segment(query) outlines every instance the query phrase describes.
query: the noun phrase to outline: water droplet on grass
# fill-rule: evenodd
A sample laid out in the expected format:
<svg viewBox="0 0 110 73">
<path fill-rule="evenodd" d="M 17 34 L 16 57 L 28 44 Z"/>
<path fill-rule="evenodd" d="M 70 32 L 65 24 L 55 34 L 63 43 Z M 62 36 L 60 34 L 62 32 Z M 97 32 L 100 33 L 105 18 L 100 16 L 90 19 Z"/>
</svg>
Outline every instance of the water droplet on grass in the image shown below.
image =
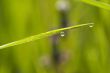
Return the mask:
<svg viewBox="0 0 110 73">
<path fill-rule="evenodd" d="M 94 26 L 92 25 L 88 27 L 92 28 Z"/>
<path fill-rule="evenodd" d="M 89 27 L 91 28 L 94 27 L 94 23 L 90 23 Z"/>
<path fill-rule="evenodd" d="M 63 30 L 61 33 L 60 31 L 60 36 L 63 37 L 65 36 L 65 32 Z"/>
</svg>

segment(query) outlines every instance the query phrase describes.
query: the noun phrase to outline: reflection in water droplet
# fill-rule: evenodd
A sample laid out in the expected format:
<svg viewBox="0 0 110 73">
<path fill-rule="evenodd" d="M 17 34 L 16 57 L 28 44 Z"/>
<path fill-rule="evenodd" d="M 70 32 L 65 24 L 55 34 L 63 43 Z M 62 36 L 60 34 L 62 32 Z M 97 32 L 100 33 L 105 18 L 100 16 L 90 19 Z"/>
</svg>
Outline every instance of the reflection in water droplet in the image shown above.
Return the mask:
<svg viewBox="0 0 110 73">
<path fill-rule="evenodd" d="M 63 30 L 61 33 L 60 31 L 60 36 L 63 37 L 65 36 L 65 32 Z"/>
</svg>

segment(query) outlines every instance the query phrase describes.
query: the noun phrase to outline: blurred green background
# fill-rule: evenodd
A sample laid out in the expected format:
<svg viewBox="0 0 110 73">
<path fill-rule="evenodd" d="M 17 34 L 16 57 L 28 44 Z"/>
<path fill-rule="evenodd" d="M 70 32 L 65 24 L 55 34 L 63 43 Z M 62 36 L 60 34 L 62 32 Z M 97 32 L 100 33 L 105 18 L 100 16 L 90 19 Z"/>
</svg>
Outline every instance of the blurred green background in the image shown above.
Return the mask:
<svg viewBox="0 0 110 73">
<path fill-rule="evenodd" d="M 61 66 L 64 73 L 110 73 L 110 57 L 109 59 L 110 53 L 109 51 L 110 47 L 110 19 L 109 21 L 110 15 L 110 11 L 103 9 L 90 5 L 83 3 L 79 0 L 70 0 L 71 8 L 71 9 L 68 15 L 69 15 L 69 26 L 74 25 L 91 22 L 95 23 L 93 28 L 87 27 L 83 27 L 76 29 L 68 31 L 68 35 L 66 39 L 60 38 L 59 37 L 60 43 L 59 43 L 61 51 L 68 51 L 70 55 L 68 61 L 62 66 Z M 0 0 L 0 45 L 1 45 L 30 36 L 44 32 L 48 31 L 59 26 L 59 19 L 58 12 L 56 9 L 55 4 L 57 0 Z M 43 65 L 41 59 L 43 56 L 47 56 L 47 60 L 49 55 L 51 55 L 52 44 L 52 42 L 50 38 L 51 37 L 32 42 L 12 47 L 0 50 L 0 73 L 55 73 L 55 71 L 53 67 L 47 67 Z M 109 4 L 110 2 L 109 0 L 98 0 Z"/>
</svg>

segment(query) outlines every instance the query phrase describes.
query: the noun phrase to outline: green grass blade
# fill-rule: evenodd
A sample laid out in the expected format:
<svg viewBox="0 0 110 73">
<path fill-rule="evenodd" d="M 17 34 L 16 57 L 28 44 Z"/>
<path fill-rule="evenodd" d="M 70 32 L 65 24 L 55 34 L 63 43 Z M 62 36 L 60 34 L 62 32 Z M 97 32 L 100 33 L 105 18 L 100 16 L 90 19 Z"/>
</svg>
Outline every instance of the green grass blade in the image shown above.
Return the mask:
<svg viewBox="0 0 110 73">
<path fill-rule="evenodd" d="M 88 4 L 101 8 L 108 10 L 110 10 L 110 5 L 106 3 L 97 1 L 95 0 L 80 0 L 83 2 L 87 4 Z"/>
<path fill-rule="evenodd" d="M 6 44 L 0 46 L 0 49 L 2 49 L 13 46 L 25 43 L 33 41 L 47 37 L 55 34 L 62 31 L 71 29 L 76 28 L 83 26 L 89 26 L 94 23 L 88 23 L 86 24 L 77 25 L 65 28 L 58 29 L 50 31 L 36 35 L 25 38 L 20 40 L 16 41 Z"/>
</svg>

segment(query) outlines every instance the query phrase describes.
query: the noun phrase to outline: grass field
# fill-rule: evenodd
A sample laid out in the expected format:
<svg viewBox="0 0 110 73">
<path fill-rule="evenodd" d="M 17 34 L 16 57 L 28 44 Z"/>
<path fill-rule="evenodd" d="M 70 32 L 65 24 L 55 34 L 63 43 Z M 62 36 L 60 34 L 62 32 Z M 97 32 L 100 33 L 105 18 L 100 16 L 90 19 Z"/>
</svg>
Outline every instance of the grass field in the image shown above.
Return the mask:
<svg viewBox="0 0 110 73">
<path fill-rule="evenodd" d="M 109 21 L 110 15 L 110 1 L 108 0 L 67 0 L 70 1 L 70 10 L 68 14 L 69 24 L 68 26 L 73 26 L 80 24 L 93 23 L 95 24 L 91 27 L 85 26 L 74 29 L 68 30 L 68 35 L 66 38 L 60 37 L 59 40 L 59 48 L 63 53 L 67 52 L 68 54 L 68 60 L 59 66 L 59 70 L 61 70 L 61 72 L 56 72 L 54 67 L 50 62 L 52 51 L 52 41 L 50 36 L 48 37 L 43 38 L 38 40 L 18 45 L 12 46 L 2 49 L 0 49 L 0 73 L 110 73 L 110 58 L 109 60 L 110 54 L 110 19 Z M 44 33 L 53 29 L 57 29 L 60 26 L 59 21 L 59 15 L 57 10 L 55 6 L 55 4 L 57 0 L 0 0 L 0 44 L 1 46 L 8 43 L 19 40 L 24 39 L 28 37 L 42 33 Z M 49 65 L 44 65 L 46 64 L 43 62 L 45 62 Z M 26 40 L 31 40 L 30 38 Z"/>
</svg>

